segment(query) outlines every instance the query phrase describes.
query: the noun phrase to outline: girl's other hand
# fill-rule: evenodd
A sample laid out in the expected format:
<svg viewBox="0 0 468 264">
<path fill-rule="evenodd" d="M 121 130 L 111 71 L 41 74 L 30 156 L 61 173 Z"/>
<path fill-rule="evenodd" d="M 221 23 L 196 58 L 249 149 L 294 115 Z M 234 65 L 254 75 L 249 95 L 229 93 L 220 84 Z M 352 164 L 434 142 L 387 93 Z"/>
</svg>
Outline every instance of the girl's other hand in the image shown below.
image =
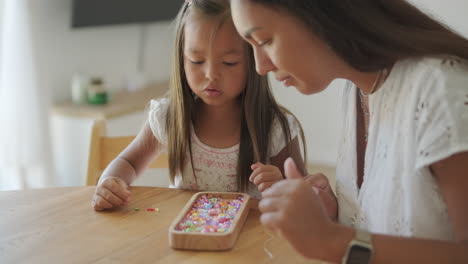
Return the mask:
<svg viewBox="0 0 468 264">
<path fill-rule="evenodd" d="M 130 197 L 130 191 L 128 191 L 128 184 L 121 179 L 116 177 L 109 177 L 100 182 L 96 189 L 92 202 L 92 207 L 97 211 L 114 208 L 120 206 L 128 204 Z"/>
<path fill-rule="evenodd" d="M 271 165 L 264 165 L 263 163 L 257 162 L 250 167 L 253 171 L 250 177 L 249 176 L 249 181 L 254 183 L 258 188 L 261 193 L 270 187 L 275 183 L 280 181 L 284 179 L 282 174 L 279 168 L 275 166 Z"/>
</svg>

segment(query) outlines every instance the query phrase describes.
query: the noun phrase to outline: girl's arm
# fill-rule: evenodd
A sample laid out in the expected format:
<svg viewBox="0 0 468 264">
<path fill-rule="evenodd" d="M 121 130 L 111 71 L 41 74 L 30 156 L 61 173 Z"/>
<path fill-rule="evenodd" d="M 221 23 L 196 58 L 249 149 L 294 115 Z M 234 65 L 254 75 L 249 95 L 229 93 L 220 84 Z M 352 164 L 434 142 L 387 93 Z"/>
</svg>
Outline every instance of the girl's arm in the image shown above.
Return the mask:
<svg viewBox="0 0 468 264">
<path fill-rule="evenodd" d="M 286 171 L 287 177 L 296 179 L 281 182 L 263 193 L 263 199 L 260 203 L 259 208 L 263 213 L 261 217 L 262 223 L 276 230 L 280 230 L 299 253 L 310 258 L 317 258 L 332 262 L 340 262 L 350 241 L 354 236 L 354 230 L 348 227 L 331 222 L 325 215 L 321 204 L 313 189 L 301 183 L 300 174 L 287 166 Z M 373 263 L 379 264 L 384 263 L 468 263 L 468 210 L 466 204 L 468 200 L 468 181 L 466 164 L 468 164 L 468 152 L 455 155 L 433 164 L 431 168 L 438 182 L 448 208 L 448 212 L 452 223 L 455 240 L 451 242 L 412 238 L 406 238 L 383 235 L 372 235 L 372 241 L 374 253 L 371 259 Z"/>
<path fill-rule="evenodd" d="M 99 181 L 99 183 L 110 177 L 116 177 L 122 179 L 129 186 L 136 178 L 139 175 L 155 160 L 160 150 L 161 146 L 160 144 L 153 134 L 148 122 L 146 122 L 144 126 L 136 137 L 109 165 L 104 171 Z"/>
<path fill-rule="evenodd" d="M 148 167 L 158 154 L 161 146 L 154 136 L 148 122 L 147 122 L 136 137 L 108 166 L 104 171 L 99 180 L 92 202 L 92 207 L 97 211 L 113 208 L 119 206 L 126 205 L 130 199 L 130 194 L 128 187 L 141 172 Z"/>
</svg>

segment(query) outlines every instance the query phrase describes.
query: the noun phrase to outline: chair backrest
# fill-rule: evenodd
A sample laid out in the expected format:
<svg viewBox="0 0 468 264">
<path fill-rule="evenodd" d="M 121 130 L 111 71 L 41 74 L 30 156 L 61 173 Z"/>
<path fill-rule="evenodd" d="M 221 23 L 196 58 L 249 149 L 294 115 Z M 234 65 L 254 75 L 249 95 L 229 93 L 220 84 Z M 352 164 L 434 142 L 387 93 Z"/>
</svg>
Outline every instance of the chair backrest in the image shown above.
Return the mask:
<svg viewBox="0 0 468 264">
<path fill-rule="evenodd" d="M 116 158 L 131 142 L 136 136 L 114 137 L 109 137 L 105 136 L 106 132 L 105 124 L 105 120 L 96 120 L 93 124 L 92 131 L 88 164 L 86 183 L 86 185 L 96 185 L 102 172 L 112 160 Z M 168 168 L 168 160 L 167 155 L 161 154 L 150 166 L 150 168 Z"/>
</svg>

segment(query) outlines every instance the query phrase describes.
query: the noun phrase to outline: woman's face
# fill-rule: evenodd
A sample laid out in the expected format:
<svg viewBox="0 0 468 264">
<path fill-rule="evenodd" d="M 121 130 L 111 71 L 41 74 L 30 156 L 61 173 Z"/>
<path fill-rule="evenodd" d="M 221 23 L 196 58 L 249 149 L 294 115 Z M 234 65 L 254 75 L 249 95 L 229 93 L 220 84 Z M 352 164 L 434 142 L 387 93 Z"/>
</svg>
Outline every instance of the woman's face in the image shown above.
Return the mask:
<svg viewBox="0 0 468 264">
<path fill-rule="evenodd" d="M 298 19 L 282 11 L 278 11 L 261 4 L 254 3 L 249 0 L 231 0 L 231 6 L 234 23 L 240 35 L 250 43 L 254 49 L 257 72 L 262 75 L 272 71 L 276 78 L 286 86 L 295 86 L 302 94 L 310 94 L 317 93 L 323 90 L 337 77 L 336 73 L 344 65 L 332 50 Z"/>
</svg>

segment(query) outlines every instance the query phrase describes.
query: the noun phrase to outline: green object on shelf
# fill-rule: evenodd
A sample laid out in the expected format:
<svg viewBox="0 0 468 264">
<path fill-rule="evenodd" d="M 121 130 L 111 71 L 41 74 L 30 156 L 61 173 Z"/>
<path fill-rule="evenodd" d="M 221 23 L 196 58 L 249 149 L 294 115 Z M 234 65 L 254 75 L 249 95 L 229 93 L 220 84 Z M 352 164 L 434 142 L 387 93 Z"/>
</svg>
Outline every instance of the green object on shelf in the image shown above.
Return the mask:
<svg viewBox="0 0 468 264">
<path fill-rule="evenodd" d="M 91 95 L 88 95 L 88 100 L 87 100 L 89 104 L 93 104 L 98 105 L 107 104 L 108 100 L 108 97 L 106 92 L 102 92 L 104 93 L 95 93 Z"/>
<path fill-rule="evenodd" d="M 103 85 L 103 82 L 101 78 L 93 78 L 89 87 L 88 86 L 87 98 L 87 102 L 90 104 L 99 105 L 106 104 L 108 101 L 108 95 Z"/>
</svg>

